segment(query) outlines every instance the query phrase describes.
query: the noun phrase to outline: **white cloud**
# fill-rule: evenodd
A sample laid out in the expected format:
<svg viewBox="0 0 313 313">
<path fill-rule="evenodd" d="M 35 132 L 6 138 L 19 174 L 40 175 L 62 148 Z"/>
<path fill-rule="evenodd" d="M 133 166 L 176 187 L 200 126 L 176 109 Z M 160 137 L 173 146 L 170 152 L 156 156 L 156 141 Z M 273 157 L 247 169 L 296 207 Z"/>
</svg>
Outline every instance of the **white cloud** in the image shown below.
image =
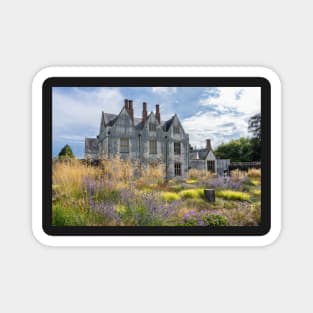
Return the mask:
<svg viewBox="0 0 313 313">
<path fill-rule="evenodd" d="M 73 88 L 70 93 L 54 90 L 53 95 L 53 129 L 57 131 L 58 135 L 67 136 L 72 136 L 75 129 L 78 130 L 81 128 L 88 128 L 96 135 L 100 124 L 101 110 L 110 113 L 119 113 L 123 105 L 123 97 L 118 88 L 100 88 L 90 91 L 78 88 Z"/>
<path fill-rule="evenodd" d="M 166 95 L 173 94 L 177 92 L 177 88 L 175 87 L 152 87 L 152 92 L 155 93 L 159 94 L 160 95 Z"/>
<path fill-rule="evenodd" d="M 248 135 L 247 125 L 248 126 L 246 117 L 235 115 L 237 114 L 223 114 L 218 116 L 211 114 L 213 113 L 209 111 L 199 114 L 197 114 L 191 117 L 187 118 L 182 121 L 183 126 L 185 130 L 189 135 L 190 139 L 190 143 L 198 148 L 204 146 L 206 139 L 211 139 L 213 147 L 216 147 L 223 142 L 226 142 L 233 138 L 237 138 Z"/>
<path fill-rule="evenodd" d="M 261 104 L 261 87 L 224 87 L 222 88 L 218 88 L 220 96 L 215 98 L 208 97 L 201 99 L 200 104 L 204 106 L 215 106 L 218 111 L 224 112 L 234 109 L 240 112 L 248 114 L 254 114 L 260 112 Z"/>
<path fill-rule="evenodd" d="M 59 139 L 64 140 L 69 142 L 78 143 L 84 143 L 85 139 L 85 137 L 76 135 L 63 135 L 59 136 Z"/>
<path fill-rule="evenodd" d="M 226 142 L 232 139 L 242 137 L 249 136 L 248 129 L 248 121 L 251 116 L 261 111 L 261 90 L 257 87 L 238 88 L 232 87 L 224 87 L 219 89 L 219 97 L 205 97 L 200 100 L 203 109 L 192 116 L 183 120 L 182 123 L 186 131 L 189 135 L 191 144 L 198 147 L 204 147 L 206 138 L 212 140 L 213 147 L 216 147 L 223 142 Z M 206 107 L 209 111 L 205 110 Z"/>
</svg>

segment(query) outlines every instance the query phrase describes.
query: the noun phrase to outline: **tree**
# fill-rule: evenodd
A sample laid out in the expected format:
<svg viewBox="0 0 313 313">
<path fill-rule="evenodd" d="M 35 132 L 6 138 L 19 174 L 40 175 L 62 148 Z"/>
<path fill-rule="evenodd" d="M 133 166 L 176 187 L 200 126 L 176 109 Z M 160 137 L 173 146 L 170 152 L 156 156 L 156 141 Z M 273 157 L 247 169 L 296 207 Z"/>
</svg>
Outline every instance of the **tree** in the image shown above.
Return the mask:
<svg viewBox="0 0 313 313">
<path fill-rule="evenodd" d="M 247 162 L 252 161 L 252 153 L 253 151 L 250 138 L 245 138 L 241 138 L 236 140 L 232 140 L 228 143 L 219 145 L 215 151 L 215 155 L 219 158 L 224 159 L 231 159 L 232 162 Z"/>
<path fill-rule="evenodd" d="M 261 115 L 260 113 L 253 116 L 249 119 L 248 126 L 248 131 L 253 134 L 253 138 L 257 138 L 260 142 L 261 140 Z"/>
<path fill-rule="evenodd" d="M 61 150 L 58 156 L 58 157 L 62 159 L 63 158 L 75 158 L 75 156 L 71 148 L 67 143 Z"/>
<path fill-rule="evenodd" d="M 224 159 L 231 159 L 232 162 L 244 162 L 261 161 L 261 115 L 260 113 L 251 117 L 248 122 L 248 131 L 253 134 L 251 138 L 245 138 L 243 137 L 239 139 L 233 140 L 225 144 L 219 145 L 215 151 L 215 155 L 219 158 Z"/>
<path fill-rule="evenodd" d="M 261 159 L 261 115 L 260 113 L 253 116 L 249 119 L 248 126 L 248 131 L 253 134 L 251 135 L 253 136 L 251 140 L 252 150 L 252 154 L 251 156 L 253 161 L 260 161 Z"/>
</svg>

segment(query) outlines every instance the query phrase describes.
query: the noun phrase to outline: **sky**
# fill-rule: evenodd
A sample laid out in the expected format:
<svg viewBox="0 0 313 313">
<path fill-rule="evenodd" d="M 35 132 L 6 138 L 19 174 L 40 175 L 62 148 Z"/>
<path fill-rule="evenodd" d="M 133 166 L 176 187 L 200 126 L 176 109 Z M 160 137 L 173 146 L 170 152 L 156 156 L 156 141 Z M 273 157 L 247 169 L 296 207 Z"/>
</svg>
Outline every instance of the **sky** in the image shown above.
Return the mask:
<svg viewBox="0 0 313 313">
<path fill-rule="evenodd" d="M 226 143 L 233 139 L 249 136 L 248 129 L 248 121 L 250 117 L 261 111 L 261 87 L 53 87 L 52 98 L 53 156 L 56 156 L 65 144 L 69 144 L 77 157 L 84 157 L 84 143 L 85 137 L 96 137 L 99 131 L 101 112 L 119 114 L 124 104 L 124 98 L 133 100 L 135 117 L 142 117 L 142 102 L 148 102 L 148 112 L 155 111 L 155 104 L 160 104 L 161 120 L 166 120 L 177 114 L 185 130 L 189 135 L 191 145 L 198 148 L 205 147 L 205 139 L 211 139 L 213 148 L 222 143 Z"/>
</svg>

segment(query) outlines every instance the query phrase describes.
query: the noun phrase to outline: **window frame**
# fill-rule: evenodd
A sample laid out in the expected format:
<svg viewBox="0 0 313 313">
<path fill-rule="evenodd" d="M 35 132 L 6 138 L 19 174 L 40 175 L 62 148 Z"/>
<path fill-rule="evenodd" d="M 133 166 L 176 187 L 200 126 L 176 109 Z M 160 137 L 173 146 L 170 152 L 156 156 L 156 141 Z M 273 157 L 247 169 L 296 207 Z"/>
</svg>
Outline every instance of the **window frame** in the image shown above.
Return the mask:
<svg viewBox="0 0 313 313">
<path fill-rule="evenodd" d="M 130 151 L 129 138 L 120 138 L 120 153 L 130 154 L 129 153 Z M 123 141 L 127 142 L 127 145 L 122 144 Z M 123 146 L 123 148 L 127 147 L 127 152 L 126 149 L 122 149 Z"/>
<path fill-rule="evenodd" d="M 181 162 L 175 162 L 174 165 L 174 175 L 175 177 L 180 176 L 182 176 L 182 168 L 181 164 L 182 166 Z"/>
<path fill-rule="evenodd" d="M 157 154 L 157 140 L 155 139 L 150 139 L 149 142 L 149 153 L 150 155 L 154 155 Z M 154 145 L 151 144 L 153 143 Z"/>
<path fill-rule="evenodd" d="M 174 155 L 181 155 L 181 142 L 174 142 Z M 179 152 L 179 154 L 177 150 L 177 145 L 179 145 L 179 150 L 178 148 Z"/>
<path fill-rule="evenodd" d="M 216 171 L 216 161 L 214 160 L 207 160 L 207 171 L 210 172 L 215 173 Z"/>
</svg>

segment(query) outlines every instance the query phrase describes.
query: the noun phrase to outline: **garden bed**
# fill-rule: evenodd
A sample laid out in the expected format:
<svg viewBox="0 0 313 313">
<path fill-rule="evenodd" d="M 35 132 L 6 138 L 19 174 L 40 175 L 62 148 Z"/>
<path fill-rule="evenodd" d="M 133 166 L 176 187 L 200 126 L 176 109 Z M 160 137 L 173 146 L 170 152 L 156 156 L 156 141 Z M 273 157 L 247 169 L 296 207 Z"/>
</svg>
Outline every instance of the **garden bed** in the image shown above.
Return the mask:
<svg viewBox="0 0 313 313">
<path fill-rule="evenodd" d="M 253 169 L 247 172 L 233 171 L 230 178 L 225 181 L 223 177 L 217 177 L 207 172 L 191 170 L 187 179 L 164 181 L 164 172 L 162 166 L 143 169 L 140 175 L 134 175 L 135 169 L 133 164 L 118 159 L 104 161 L 98 166 L 87 165 L 75 160 L 66 163 L 58 162 L 53 163 L 53 206 L 52 211 L 53 225 L 58 226 L 70 225 L 75 226 L 207 226 L 256 226 L 260 224 L 261 202 L 260 170 Z M 216 192 L 216 201 L 211 204 L 204 199 L 204 188 L 214 188 Z"/>
</svg>

